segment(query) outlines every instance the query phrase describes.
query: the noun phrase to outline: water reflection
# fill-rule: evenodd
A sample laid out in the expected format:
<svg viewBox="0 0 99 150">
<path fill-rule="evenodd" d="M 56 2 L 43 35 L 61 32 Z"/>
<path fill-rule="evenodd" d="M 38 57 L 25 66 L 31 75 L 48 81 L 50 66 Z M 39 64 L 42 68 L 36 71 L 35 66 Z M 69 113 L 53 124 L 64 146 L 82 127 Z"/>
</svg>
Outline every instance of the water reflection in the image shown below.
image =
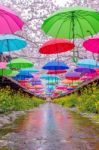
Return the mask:
<svg viewBox="0 0 99 150">
<path fill-rule="evenodd" d="M 5 148 L 0 149 L 1 150 L 52 150 L 98 150 L 99 148 L 99 126 L 94 125 L 91 121 L 75 113 L 69 112 L 64 109 L 60 106 L 52 104 L 47 104 L 43 105 L 39 108 L 35 109 L 31 112 L 27 113 L 27 115 L 17 120 L 16 122 L 9 126 L 5 128 L 5 130 L 6 136 L 2 137 L 2 139 L 4 139 L 8 141 L 8 146 Z M 3 131 L 1 134 L 3 135 Z M 2 131 L 4 130 L 3 128 Z"/>
</svg>

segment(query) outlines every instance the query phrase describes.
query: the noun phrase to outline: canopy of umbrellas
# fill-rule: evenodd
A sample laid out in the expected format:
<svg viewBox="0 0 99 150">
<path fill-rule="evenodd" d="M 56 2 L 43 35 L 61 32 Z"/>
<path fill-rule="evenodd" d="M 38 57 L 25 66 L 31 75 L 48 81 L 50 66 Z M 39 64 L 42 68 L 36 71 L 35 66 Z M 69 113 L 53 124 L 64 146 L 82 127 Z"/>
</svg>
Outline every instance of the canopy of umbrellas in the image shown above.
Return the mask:
<svg viewBox="0 0 99 150">
<path fill-rule="evenodd" d="M 94 10 L 83 8 L 75 7 L 77 8 L 66 8 L 53 14 L 46 19 L 41 27 L 44 32 L 53 38 L 43 44 L 39 49 L 39 53 L 49 55 L 57 54 L 57 59 L 48 62 L 39 70 L 35 68 L 35 64 L 28 60 L 21 58 L 12 59 L 8 62 L 6 62 L 2 59 L 0 63 L 0 76 L 7 76 L 14 79 L 22 86 L 31 92 L 37 95 L 55 97 L 69 93 L 74 90 L 80 85 L 84 82 L 91 80 L 99 76 L 99 62 L 94 59 L 84 59 L 78 60 L 77 55 L 75 39 L 78 38 L 83 38 L 88 37 L 83 43 L 83 47 L 87 50 L 91 52 L 99 57 L 99 36 L 94 35 L 99 32 L 99 13 Z M 16 14 L 7 8 L 0 6 L 0 20 L 1 18 L 0 27 L 0 53 L 1 55 L 6 52 L 10 54 L 12 51 L 16 51 L 21 50 L 27 46 L 27 41 L 24 39 L 15 35 L 18 30 L 22 30 L 24 23 Z M 73 69 L 64 62 L 60 60 L 59 53 L 65 53 L 68 51 L 73 51 L 72 61 L 75 62 L 75 68 Z M 43 70 L 45 70 L 43 74 Z"/>
</svg>

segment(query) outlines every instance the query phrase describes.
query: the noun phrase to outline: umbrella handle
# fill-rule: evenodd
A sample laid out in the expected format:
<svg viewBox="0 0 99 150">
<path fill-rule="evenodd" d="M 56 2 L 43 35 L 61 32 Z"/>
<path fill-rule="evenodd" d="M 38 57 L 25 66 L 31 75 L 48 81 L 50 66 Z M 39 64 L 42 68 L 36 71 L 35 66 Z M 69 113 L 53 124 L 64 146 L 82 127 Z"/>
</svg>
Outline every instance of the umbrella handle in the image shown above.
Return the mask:
<svg viewBox="0 0 99 150">
<path fill-rule="evenodd" d="M 76 55 L 75 57 L 75 52 L 73 52 L 73 54 L 72 59 L 74 63 L 77 63 L 78 59 Z"/>
</svg>

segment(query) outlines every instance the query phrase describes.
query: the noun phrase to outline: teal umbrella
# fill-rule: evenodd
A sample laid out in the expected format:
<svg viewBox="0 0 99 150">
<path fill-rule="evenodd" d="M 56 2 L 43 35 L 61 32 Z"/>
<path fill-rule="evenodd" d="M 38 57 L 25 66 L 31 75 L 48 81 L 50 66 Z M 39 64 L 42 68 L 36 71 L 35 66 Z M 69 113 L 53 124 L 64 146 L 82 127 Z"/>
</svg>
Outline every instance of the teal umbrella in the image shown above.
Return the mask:
<svg viewBox="0 0 99 150">
<path fill-rule="evenodd" d="M 44 74 L 43 76 L 42 74 L 40 78 L 42 79 L 49 80 L 59 80 L 59 77 L 55 75 L 51 75 Z"/>
<path fill-rule="evenodd" d="M 23 69 L 20 71 L 23 71 L 33 73 L 38 73 L 39 72 L 36 68 L 32 67 L 30 68 Z"/>
<path fill-rule="evenodd" d="M 93 35 L 99 32 L 99 13 L 95 10 L 87 8 L 80 7 L 76 7 L 74 8 L 66 8 L 59 11 L 58 11 L 47 18 L 44 22 L 41 28 L 47 34 L 53 37 L 60 38 L 64 38 L 73 39 L 73 42 L 75 38 L 83 38 L 88 36 Z M 75 57 L 75 52 L 74 55 Z"/>
<path fill-rule="evenodd" d="M 26 47 L 27 45 L 26 41 L 24 41 L 26 40 L 22 38 L 14 35 L 0 35 L 0 53 L 14 51 L 19 50 Z"/>
<path fill-rule="evenodd" d="M 83 60 L 79 60 L 77 63 L 77 65 L 81 67 L 92 68 L 99 68 L 99 63 L 96 62 L 98 61 L 91 59 L 81 59 Z"/>
</svg>

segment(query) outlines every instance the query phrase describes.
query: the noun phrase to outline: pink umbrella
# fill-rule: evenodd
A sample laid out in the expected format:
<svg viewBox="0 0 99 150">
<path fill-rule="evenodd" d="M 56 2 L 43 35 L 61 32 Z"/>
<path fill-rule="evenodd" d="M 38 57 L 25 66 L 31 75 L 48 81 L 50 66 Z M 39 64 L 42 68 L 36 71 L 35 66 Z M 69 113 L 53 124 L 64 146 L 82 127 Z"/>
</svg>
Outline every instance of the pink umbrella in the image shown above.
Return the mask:
<svg viewBox="0 0 99 150">
<path fill-rule="evenodd" d="M 56 89 L 61 90 L 67 90 L 66 86 L 57 86 Z"/>
<path fill-rule="evenodd" d="M 5 69 L 7 64 L 7 62 L 0 62 L 0 69 Z"/>
<path fill-rule="evenodd" d="M 5 7 L 1 6 L 0 7 L 0 34 L 9 34 L 14 33 L 19 30 L 22 29 L 22 28 L 24 24 L 24 22 L 12 11 Z"/>
<path fill-rule="evenodd" d="M 89 76 L 85 75 L 79 79 L 83 81 L 92 80 L 93 78 L 93 76 Z"/>
<path fill-rule="evenodd" d="M 85 49 L 94 53 L 99 53 L 99 37 L 96 37 L 89 39 L 84 42 L 83 45 Z"/>
</svg>

